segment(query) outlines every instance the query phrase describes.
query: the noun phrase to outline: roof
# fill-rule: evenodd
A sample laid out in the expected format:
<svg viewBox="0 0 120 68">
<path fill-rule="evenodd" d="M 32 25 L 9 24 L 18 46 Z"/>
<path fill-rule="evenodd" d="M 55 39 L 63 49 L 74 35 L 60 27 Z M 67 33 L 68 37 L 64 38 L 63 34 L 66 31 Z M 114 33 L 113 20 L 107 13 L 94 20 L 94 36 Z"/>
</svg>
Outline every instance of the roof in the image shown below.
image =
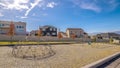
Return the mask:
<svg viewBox="0 0 120 68">
<path fill-rule="evenodd" d="M 26 24 L 26 22 L 18 21 L 19 22 L 13 21 L 8 21 L 0 20 L 0 23 L 12 23 L 10 22 L 17 23 L 21 23 Z"/>
<path fill-rule="evenodd" d="M 55 27 L 50 25 L 46 25 L 39 28 L 49 28 L 47 27 L 57 28 Z"/>
<path fill-rule="evenodd" d="M 67 30 L 82 30 L 84 29 L 78 28 L 67 28 Z"/>
<path fill-rule="evenodd" d="M 120 34 L 112 33 L 102 33 L 99 35 L 104 35 L 115 36 L 120 36 Z"/>
</svg>

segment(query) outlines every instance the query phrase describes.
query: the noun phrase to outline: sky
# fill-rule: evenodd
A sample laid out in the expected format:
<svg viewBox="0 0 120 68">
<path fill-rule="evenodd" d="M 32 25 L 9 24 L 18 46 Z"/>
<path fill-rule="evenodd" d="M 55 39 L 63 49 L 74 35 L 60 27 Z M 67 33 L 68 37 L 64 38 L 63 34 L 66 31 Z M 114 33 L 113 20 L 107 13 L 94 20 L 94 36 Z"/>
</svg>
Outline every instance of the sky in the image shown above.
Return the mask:
<svg viewBox="0 0 120 68">
<path fill-rule="evenodd" d="M 0 0 L 0 20 L 11 21 L 19 21 L 26 22 L 27 24 L 27 31 L 36 30 L 40 27 L 38 26 L 51 25 L 52 25 L 56 27 L 62 31 L 66 31 L 67 28 L 81 28 L 85 30 L 85 32 L 89 33 L 98 32 L 107 32 L 116 31 L 120 31 L 120 0 Z"/>
</svg>

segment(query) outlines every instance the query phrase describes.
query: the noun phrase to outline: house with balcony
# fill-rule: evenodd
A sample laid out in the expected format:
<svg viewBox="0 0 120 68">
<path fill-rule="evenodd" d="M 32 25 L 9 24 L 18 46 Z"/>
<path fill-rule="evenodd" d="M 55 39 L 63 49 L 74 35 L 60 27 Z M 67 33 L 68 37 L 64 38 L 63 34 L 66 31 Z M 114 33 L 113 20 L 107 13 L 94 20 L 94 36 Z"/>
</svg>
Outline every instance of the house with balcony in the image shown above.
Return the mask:
<svg viewBox="0 0 120 68">
<path fill-rule="evenodd" d="M 53 26 L 49 25 L 44 25 L 46 26 L 42 26 L 39 28 L 42 32 L 42 36 L 52 36 L 56 37 L 57 35 L 57 28 Z"/>
</svg>

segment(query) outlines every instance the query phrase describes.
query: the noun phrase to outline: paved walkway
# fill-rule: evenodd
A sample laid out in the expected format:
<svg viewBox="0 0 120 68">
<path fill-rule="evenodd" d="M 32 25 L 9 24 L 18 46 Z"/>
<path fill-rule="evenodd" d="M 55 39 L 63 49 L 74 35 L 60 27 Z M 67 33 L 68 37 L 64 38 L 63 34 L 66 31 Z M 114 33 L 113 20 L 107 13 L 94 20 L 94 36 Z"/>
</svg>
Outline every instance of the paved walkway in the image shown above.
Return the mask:
<svg viewBox="0 0 120 68">
<path fill-rule="evenodd" d="M 106 63 L 98 67 L 99 68 L 120 68 L 120 56 L 117 57 Z"/>
</svg>

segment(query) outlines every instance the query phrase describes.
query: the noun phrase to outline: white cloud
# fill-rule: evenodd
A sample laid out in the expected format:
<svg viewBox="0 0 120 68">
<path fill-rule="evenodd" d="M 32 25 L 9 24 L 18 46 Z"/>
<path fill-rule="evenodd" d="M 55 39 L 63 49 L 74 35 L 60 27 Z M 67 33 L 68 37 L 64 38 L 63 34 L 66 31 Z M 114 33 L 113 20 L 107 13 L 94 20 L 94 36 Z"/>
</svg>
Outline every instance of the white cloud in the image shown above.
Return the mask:
<svg viewBox="0 0 120 68">
<path fill-rule="evenodd" d="M 7 6 L 3 3 L 0 3 L 0 6 Z"/>
<path fill-rule="evenodd" d="M 47 7 L 54 8 L 57 4 L 55 2 L 51 2 L 47 4 Z"/>
<path fill-rule="evenodd" d="M 28 17 L 22 16 L 21 18 L 23 19 Z"/>
<path fill-rule="evenodd" d="M 34 0 L 33 4 L 32 2 L 29 1 L 31 0 L 13 0 L 9 1 L 5 0 L 3 1 L 1 1 L 0 5 L 2 8 L 3 9 L 8 9 L 9 11 L 9 9 L 13 10 L 17 10 L 20 11 L 25 10 L 25 18 L 33 8 L 38 5 L 40 1 L 43 1 L 41 0 Z"/>
<path fill-rule="evenodd" d="M 29 3 L 29 0 L 13 0 L 9 1 L 5 0 L 1 2 L 0 5 L 1 7 L 2 5 L 3 9 L 10 9 L 21 10 L 28 9 L 28 7 L 27 3 Z"/>
<path fill-rule="evenodd" d="M 101 10 L 102 9 L 93 3 L 83 3 L 85 2 L 81 3 L 79 6 L 83 9 L 86 9 L 95 11 L 96 12 L 100 12 Z"/>
<path fill-rule="evenodd" d="M 0 17 L 4 16 L 1 12 L 0 14 Z"/>
<path fill-rule="evenodd" d="M 91 10 L 96 12 L 107 11 L 114 10 L 118 5 L 117 0 L 72 0 L 73 3 L 75 3 L 73 4 L 78 6 L 82 9 L 84 9 Z M 120 3 L 119 2 L 119 4 L 120 4 Z"/>
<path fill-rule="evenodd" d="M 28 15 L 31 11 L 32 10 L 37 6 L 41 9 L 43 10 L 43 8 L 49 7 L 50 8 L 54 8 L 57 4 L 54 2 L 50 2 L 47 0 L 0 0 L 0 11 L 1 9 L 4 13 L 4 11 L 8 12 L 9 10 L 14 12 L 15 11 L 17 10 L 19 12 L 24 13 L 24 16 L 20 17 L 23 18 L 27 18 Z M 46 16 L 48 14 L 43 14 L 43 16 Z M 1 10 L 0 12 L 1 14 Z M 21 15 L 23 15 L 22 13 Z M 2 14 L 1 15 L 2 17 Z"/>
<path fill-rule="evenodd" d="M 96 5 L 96 4 L 96 0 L 95 1 L 95 2 L 91 2 L 86 0 L 77 0 L 73 1 L 73 3 L 83 9 L 91 10 L 96 12 L 100 12 L 101 10 L 101 8 Z"/>
<path fill-rule="evenodd" d="M 32 9 L 39 4 L 40 1 L 43 1 L 41 0 L 35 0 L 34 3 L 30 3 L 31 5 L 31 7 L 26 11 L 25 16 L 27 16 Z"/>
</svg>

